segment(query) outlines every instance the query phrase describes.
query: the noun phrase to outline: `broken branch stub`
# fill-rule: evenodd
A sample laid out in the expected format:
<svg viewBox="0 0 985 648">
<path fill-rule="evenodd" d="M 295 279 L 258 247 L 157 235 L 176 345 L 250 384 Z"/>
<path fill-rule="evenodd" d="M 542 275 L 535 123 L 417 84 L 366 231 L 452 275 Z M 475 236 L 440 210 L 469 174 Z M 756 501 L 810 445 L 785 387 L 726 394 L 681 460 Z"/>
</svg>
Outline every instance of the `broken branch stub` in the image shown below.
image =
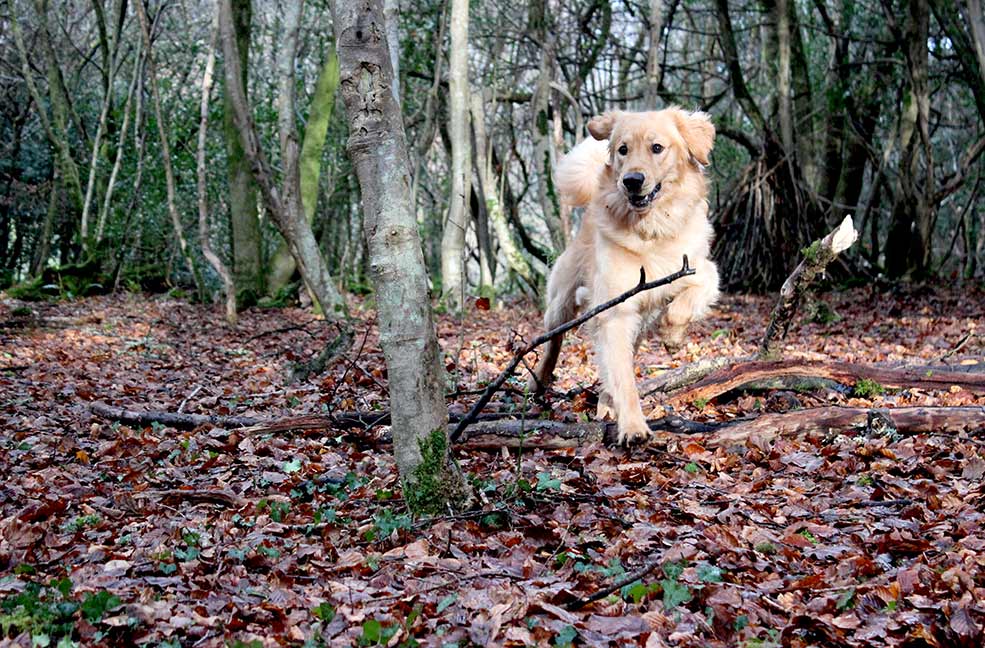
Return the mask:
<svg viewBox="0 0 985 648">
<path fill-rule="evenodd" d="M 826 267 L 843 251 L 853 245 L 859 236 L 849 214 L 836 229 L 803 250 L 804 258 L 787 278 L 781 288 L 779 296 L 771 316 L 771 320 L 761 343 L 759 354 L 760 359 L 776 358 L 779 351 L 778 346 L 786 336 L 791 322 L 804 293 L 814 279 L 825 271 Z"/>
</svg>

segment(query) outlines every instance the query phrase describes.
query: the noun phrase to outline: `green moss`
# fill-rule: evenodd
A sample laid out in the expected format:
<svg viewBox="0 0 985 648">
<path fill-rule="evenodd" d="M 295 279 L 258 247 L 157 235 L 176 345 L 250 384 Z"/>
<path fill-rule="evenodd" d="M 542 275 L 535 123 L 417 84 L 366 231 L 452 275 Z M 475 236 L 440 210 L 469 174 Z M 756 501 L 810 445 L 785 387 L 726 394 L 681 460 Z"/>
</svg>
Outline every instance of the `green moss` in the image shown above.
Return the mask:
<svg viewBox="0 0 985 648">
<path fill-rule="evenodd" d="M 815 262 L 818 258 L 819 253 L 821 249 L 821 240 L 816 240 L 808 246 L 802 249 L 801 252 L 807 262 L 811 263 Z"/>
<path fill-rule="evenodd" d="M 421 462 L 413 472 L 411 478 L 406 480 L 403 485 L 404 498 L 411 512 L 417 515 L 433 515 L 447 513 L 449 509 L 457 509 L 463 506 L 469 498 L 468 486 L 455 466 L 448 457 L 448 441 L 444 430 L 439 427 L 418 441 L 421 454 Z"/>
<path fill-rule="evenodd" d="M 870 398 L 883 395 L 886 391 L 884 386 L 873 380 L 863 378 L 855 384 L 852 392 L 854 396 L 861 398 Z"/>
</svg>

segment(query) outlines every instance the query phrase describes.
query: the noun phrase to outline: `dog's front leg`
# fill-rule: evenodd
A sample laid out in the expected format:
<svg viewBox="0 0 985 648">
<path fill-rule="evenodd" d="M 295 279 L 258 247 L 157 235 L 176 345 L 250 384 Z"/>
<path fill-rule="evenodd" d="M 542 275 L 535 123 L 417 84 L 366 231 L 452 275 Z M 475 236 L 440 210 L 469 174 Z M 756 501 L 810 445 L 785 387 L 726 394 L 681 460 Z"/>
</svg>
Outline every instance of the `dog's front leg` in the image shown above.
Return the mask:
<svg viewBox="0 0 985 648">
<path fill-rule="evenodd" d="M 596 334 L 597 338 L 598 360 L 605 395 L 611 398 L 611 407 L 615 411 L 618 428 L 618 440 L 621 445 L 649 436 L 649 430 L 641 408 L 633 365 L 634 343 L 641 325 L 641 318 L 632 306 L 624 304 L 600 315 Z"/>
<path fill-rule="evenodd" d="M 673 352 L 682 346 L 687 327 L 692 322 L 704 317 L 713 303 L 717 300 L 719 294 L 718 283 L 719 278 L 715 264 L 707 260 L 699 259 L 697 266 L 698 273 L 687 278 L 685 288 L 676 295 L 666 307 L 658 323 L 658 333 L 667 350 Z"/>
</svg>

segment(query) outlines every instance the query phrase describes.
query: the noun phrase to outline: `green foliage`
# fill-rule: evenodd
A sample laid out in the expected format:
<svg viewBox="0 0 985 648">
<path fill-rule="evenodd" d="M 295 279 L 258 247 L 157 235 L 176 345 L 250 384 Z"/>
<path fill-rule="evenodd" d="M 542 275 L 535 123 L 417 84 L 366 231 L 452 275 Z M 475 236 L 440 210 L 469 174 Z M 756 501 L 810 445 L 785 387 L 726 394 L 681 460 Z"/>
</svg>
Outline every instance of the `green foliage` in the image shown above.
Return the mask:
<svg viewBox="0 0 985 648">
<path fill-rule="evenodd" d="M 579 636 L 577 631 L 572 625 L 567 625 L 555 637 L 553 645 L 558 648 L 571 648 L 574 644 L 574 640 Z"/>
<path fill-rule="evenodd" d="M 871 398 L 883 395 L 886 391 L 884 386 L 873 380 L 863 378 L 855 384 L 852 391 L 853 395 L 859 398 Z"/>
<path fill-rule="evenodd" d="M 367 540 L 383 539 L 388 538 L 395 532 L 402 530 L 408 530 L 412 528 L 412 520 L 410 515 L 406 514 L 396 515 L 392 510 L 388 508 L 377 513 L 374 517 L 374 523 L 373 528 L 366 532 L 365 536 Z"/>
<path fill-rule="evenodd" d="M 330 623 L 334 619 L 336 611 L 334 607 L 326 601 L 312 609 L 312 614 L 317 618 L 326 623 Z"/>
<path fill-rule="evenodd" d="M 536 491 L 555 491 L 560 490 L 561 482 L 559 479 L 553 478 L 549 472 L 540 472 L 537 476 L 538 481 L 535 487 Z"/>
<path fill-rule="evenodd" d="M 384 624 L 375 619 L 371 619 L 364 622 L 362 628 L 362 633 L 358 640 L 358 646 L 369 646 L 386 645 L 389 641 L 397 632 L 400 628 L 395 624 Z"/>
<path fill-rule="evenodd" d="M 766 555 L 775 555 L 777 552 L 777 548 L 773 543 L 769 542 L 763 542 L 755 545 L 754 550 L 759 553 Z"/>
<path fill-rule="evenodd" d="M 21 592 L 7 596 L 0 601 L 0 639 L 26 633 L 31 636 L 33 645 L 46 646 L 52 645 L 71 646 L 76 622 L 83 618 L 90 623 L 96 624 L 108 614 L 122 605 L 122 601 L 116 596 L 107 591 L 88 593 L 80 601 L 72 597 L 72 583 L 68 578 L 52 580 L 46 587 L 29 581 Z"/>
<path fill-rule="evenodd" d="M 95 514 L 89 514 L 82 516 L 77 516 L 70 521 L 63 525 L 63 530 L 72 533 L 76 533 L 90 527 L 95 527 L 101 522 L 101 518 Z"/>
</svg>

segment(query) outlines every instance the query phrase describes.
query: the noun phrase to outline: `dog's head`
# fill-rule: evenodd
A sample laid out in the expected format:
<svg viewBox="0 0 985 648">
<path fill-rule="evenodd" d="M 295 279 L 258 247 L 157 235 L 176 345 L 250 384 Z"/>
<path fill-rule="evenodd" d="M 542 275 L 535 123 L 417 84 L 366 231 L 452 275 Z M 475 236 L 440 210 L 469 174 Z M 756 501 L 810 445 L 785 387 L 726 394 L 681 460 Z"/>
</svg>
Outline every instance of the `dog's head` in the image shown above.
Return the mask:
<svg viewBox="0 0 985 648">
<path fill-rule="evenodd" d="M 708 115 L 701 112 L 687 112 L 678 108 L 670 108 L 654 112 L 635 112 L 612 111 L 593 118 L 588 125 L 589 132 L 597 140 L 609 140 L 609 164 L 612 177 L 631 211 L 644 212 L 687 174 L 698 171 L 698 165 L 706 166 L 714 143 L 715 129 Z"/>
</svg>

